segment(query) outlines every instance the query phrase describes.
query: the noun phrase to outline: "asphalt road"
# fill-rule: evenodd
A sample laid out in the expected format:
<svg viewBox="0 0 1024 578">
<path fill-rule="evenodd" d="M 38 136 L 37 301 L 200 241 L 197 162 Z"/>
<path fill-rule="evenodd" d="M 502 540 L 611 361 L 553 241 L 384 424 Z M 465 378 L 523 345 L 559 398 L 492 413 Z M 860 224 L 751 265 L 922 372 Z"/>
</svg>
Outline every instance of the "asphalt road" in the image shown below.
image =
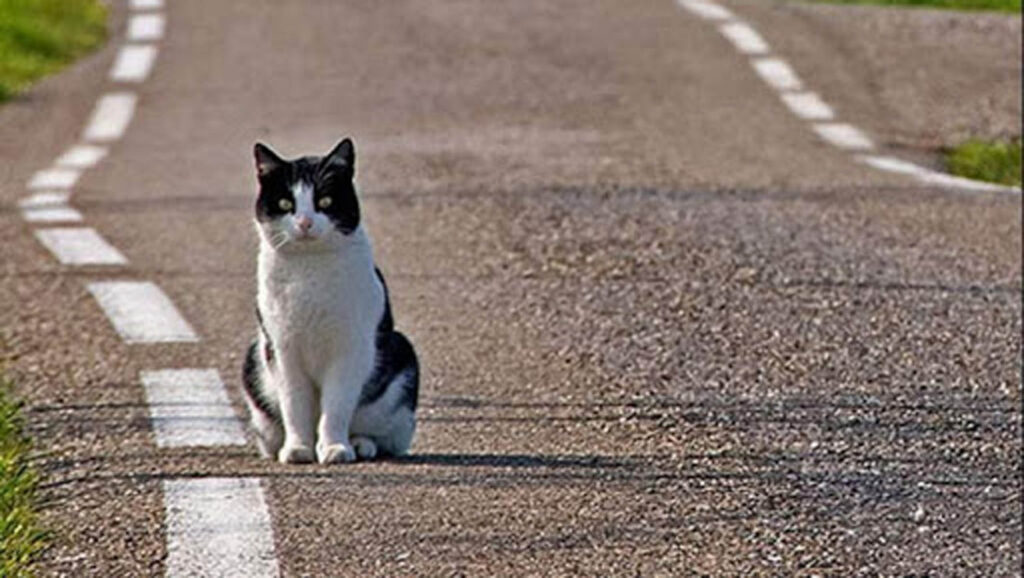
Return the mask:
<svg viewBox="0 0 1024 578">
<path fill-rule="evenodd" d="M 127 134 L 75 189 L 74 205 L 131 263 L 113 276 L 151 280 L 162 287 L 203 338 L 198 345 L 124 345 L 83 286 L 110 273 L 57 265 L 13 209 L 28 177 L 70 144 L 103 87 L 114 49 L 108 48 L 0 110 L 0 247 L 0 350 L 27 403 L 55 543 L 42 560 L 42 575 L 131 576 L 161 574 L 166 553 L 160 480 L 211 475 L 260 477 L 268 494 L 279 566 L 288 576 L 459 575 L 1019 574 L 1021 565 L 1021 197 L 927 189 L 904 177 L 878 172 L 827 146 L 787 110 L 713 28 L 666 0 L 283 2 L 173 0 L 156 72 L 140 89 L 139 110 Z M 398 325 L 418 346 L 424 371 L 418 435 L 409 459 L 331 467 L 282 465 L 257 459 L 256 447 L 158 450 L 150 429 L 138 371 L 156 367 L 215 367 L 241 413 L 238 373 L 244 348 L 255 332 L 252 142 L 262 139 L 289 156 L 325 151 L 344 134 L 356 139 L 363 204 L 379 262 L 389 281 Z M 1019 116 L 1019 18 L 927 16 L 977 40 L 976 56 L 1017 45 L 1009 81 L 981 65 L 953 68 L 991 81 L 955 84 L 949 99 L 904 108 L 900 69 L 941 70 L 926 50 L 917 62 L 879 64 L 857 47 L 891 29 L 844 23 L 834 8 L 737 5 L 772 42 L 785 47 L 807 77 L 835 90 L 835 101 L 893 152 L 926 157 L 925 146 L 970 126 L 997 133 Z M 973 89 L 990 96 L 987 116 L 960 105 Z M 873 9 L 857 22 L 886 21 Z"/>
</svg>

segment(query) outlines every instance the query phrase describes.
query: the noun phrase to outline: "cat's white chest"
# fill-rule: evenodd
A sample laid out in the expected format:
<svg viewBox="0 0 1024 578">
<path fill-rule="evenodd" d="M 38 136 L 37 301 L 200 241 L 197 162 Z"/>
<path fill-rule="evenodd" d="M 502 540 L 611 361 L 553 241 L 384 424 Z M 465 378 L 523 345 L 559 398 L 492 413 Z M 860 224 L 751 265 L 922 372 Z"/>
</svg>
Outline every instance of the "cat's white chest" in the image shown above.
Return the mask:
<svg viewBox="0 0 1024 578">
<path fill-rule="evenodd" d="M 261 248 L 258 279 L 258 302 L 266 329 L 277 349 L 285 356 L 303 365 L 307 373 L 315 374 L 346 356 L 363 354 L 368 348 L 371 352 L 377 324 L 383 313 L 384 301 L 383 290 L 376 277 L 368 245 L 355 244 L 346 251 L 283 255 L 264 252 L 270 249 Z"/>
</svg>

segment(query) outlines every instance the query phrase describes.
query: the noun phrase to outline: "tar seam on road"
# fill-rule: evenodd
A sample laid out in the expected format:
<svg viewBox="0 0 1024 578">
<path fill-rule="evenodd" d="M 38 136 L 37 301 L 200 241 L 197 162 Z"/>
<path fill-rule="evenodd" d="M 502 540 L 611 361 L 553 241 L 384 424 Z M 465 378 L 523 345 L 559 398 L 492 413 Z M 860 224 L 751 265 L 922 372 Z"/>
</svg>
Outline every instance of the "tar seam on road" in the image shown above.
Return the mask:
<svg viewBox="0 0 1024 578">
<path fill-rule="evenodd" d="M 771 48 L 758 32 L 728 9 L 711 0 L 675 0 L 679 6 L 702 19 L 715 22 L 720 33 L 741 53 L 752 57 L 751 63 L 759 77 L 778 93 L 785 104 L 798 118 L 813 122 L 812 128 L 822 140 L 840 149 L 856 153 L 865 153 L 875 150 L 875 144 L 862 130 L 850 124 L 838 122 L 819 122 L 834 120 L 835 112 L 821 97 L 812 92 L 804 92 L 803 84 L 787 62 L 777 57 L 770 57 Z M 860 154 L 855 159 L 876 169 L 910 176 L 927 185 L 964 190 L 1020 194 L 1022 189 L 966 179 L 931 170 L 894 157 Z"/>
<path fill-rule="evenodd" d="M 250 478 L 166 480 L 163 484 L 167 535 L 166 576 L 238 576 L 255 577 L 278 576 L 270 514 L 258 479 Z M 157 447 L 246 445 L 243 428 L 229 401 L 223 382 L 214 369 L 166 369 L 140 372 Z M 119 90 L 100 97 L 82 133 L 82 139 L 55 160 L 53 166 L 36 172 L 26 185 L 32 193 L 17 203 L 25 221 L 35 224 L 77 223 L 83 220 L 81 213 L 69 205 L 74 187 L 83 171 L 96 166 L 109 152 L 105 145 L 123 137 L 135 114 L 139 98 L 135 92 Z M 101 281 L 88 283 L 86 287 L 122 339 L 130 344 L 197 342 L 199 337 L 164 292 L 154 283 L 133 281 Z M 108 76 L 112 83 L 139 84 L 149 77 L 160 49 L 153 43 L 164 36 L 166 25 L 163 0 L 129 0 L 129 7 L 137 13 L 129 17 L 126 38 L 132 43 L 121 46 Z M 34 236 L 65 266 L 123 266 L 128 259 L 90 227 L 50 227 L 33 230 Z"/>
</svg>

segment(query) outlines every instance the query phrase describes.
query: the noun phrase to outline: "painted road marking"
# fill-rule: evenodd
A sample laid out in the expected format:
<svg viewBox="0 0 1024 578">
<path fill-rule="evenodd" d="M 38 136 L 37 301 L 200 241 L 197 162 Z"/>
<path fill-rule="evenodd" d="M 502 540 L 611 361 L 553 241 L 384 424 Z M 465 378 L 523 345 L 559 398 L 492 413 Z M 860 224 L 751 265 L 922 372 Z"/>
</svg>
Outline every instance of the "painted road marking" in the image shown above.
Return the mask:
<svg viewBox="0 0 1024 578">
<path fill-rule="evenodd" d="M 924 182 L 940 186 L 948 186 L 980 191 L 1020 193 L 1020 189 L 971 180 L 930 170 L 910 162 L 898 158 L 885 156 L 868 155 L 859 157 L 861 161 L 877 169 L 913 176 Z"/>
<path fill-rule="evenodd" d="M 81 170 L 93 167 L 106 156 L 108 150 L 104 147 L 92 145 L 76 145 L 67 151 L 56 160 L 55 164 L 62 167 L 72 168 Z"/>
<path fill-rule="evenodd" d="M 46 191 L 33 194 L 19 201 L 18 206 L 24 209 L 38 208 L 56 205 L 62 205 L 67 203 L 70 197 L 70 193 L 66 191 Z"/>
<path fill-rule="evenodd" d="M 854 126 L 843 123 L 817 123 L 813 125 L 814 130 L 825 140 L 836 147 L 851 150 L 870 150 L 874 148 L 874 145 L 870 138 Z"/>
<path fill-rule="evenodd" d="M 720 26 L 719 30 L 741 53 L 757 55 L 758 54 L 765 54 L 769 52 L 769 47 L 765 40 L 755 30 L 745 23 L 741 22 L 731 22 Z"/>
<path fill-rule="evenodd" d="M 170 578 L 204 576 L 258 578 L 278 576 L 279 571 L 275 557 L 271 521 L 263 492 L 258 480 L 253 478 L 198 478 L 163 481 L 166 515 L 167 543 L 166 576 Z"/>
<path fill-rule="evenodd" d="M 800 92 L 796 93 L 785 93 L 779 94 L 783 101 L 796 116 L 806 120 L 832 120 L 835 116 L 832 108 L 819 97 L 816 93 L 810 92 Z"/>
<path fill-rule="evenodd" d="M 65 189 L 73 187 L 80 175 L 80 171 L 68 168 L 53 168 L 37 171 L 30 180 L 26 186 L 30 189 Z"/>
<path fill-rule="evenodd" d="M 732 12 L 712 0 L 676 0 L 678 5 L 702 19 L 720 22 L 719 30 L 741 53 L 752 55 L 751 63 L 758 75 L 768 84 L 778 92 L 785 105 L 799 118 L 810 121 L 832 121 L 835 117 L 835 112 L 823 99 L 813 92 L 804 91 L 802 82 L 790 66 L 783 60 L 773 57 L 763 57 L 771 51 L 767 43 L 756 30 L 736 18 Z M 1008 187 L 957 177 L 931 170 L 897 158 L 870 155 L 857 157 L 859 161 L 880 170 L 903 174 L 913 177 L 924 183 L 943 187 L 982 191 L 1006 192 L 1020 194 L 1020 187 Z M 815 122 L 812 126 L 821 138 L 839 148 L 851 151 L 864 151 L 873 150 L 875 145 L 867 135 L 851 124 L 830 122 Z"/>
<path fill-rule="evenodd" d="M 150 73 L 157 55 L 157 48 L 152 45 L 128 45 L 122 47 L 110 73 L 111 80 L 118 82 L 143 82 Z"/>
<path fill-rule="evenodd" d="M 162 290 L 151 282 L 133 282 L 113 281 L 88 283 L 87 288 L 97 301 L 120 336 L 128 343 L 149 343 L 194 342 L 198 341 L 198 337 Z"/>
<path fill-rule="evenodd" d="M 26 208 L 22 209 L 22 214 L 24 219 L 29 222 L 38 223 L 70 223 L 81 222 L 83 218 L 80 212 L 68 206 L 54 205 L 54 206 L 34 208 Z"/>
<path fill-rule="evenodd" d="M 211 369 L 173 369 L 154 371 L 143 371 L 140 377 L 145 390 L 153 428 L 158 447 L 168 447 L 242 445 L 247 443 L 239 420 L 230 403 L 224 386 L 217 372 Z"/>
<path fill-rule="evenodd" d="M 802 89 L 802 82 L 786 61 L 776 58 L 760 58 L 752 61 L 751 63 L 758 75 L 773 88 L 778 91 L 793 91 Z"/>
<path fill-rule="evenodd" d="M 35 235 L 42 244 L 53 253 L 60 263 L 68 265 L 122 265 L 128 262 L 124 256 L 91 228 L 45 228 L 34 231 Z"/>
<path fill-rule="evenodd" d="M 88 141 L 111 141 L 120 138 L 124 133 L 132 119 L 137 101 L 136 94 L 128 92 L 106 94 L 99 100 L 84 133 L 84 139 Z"/>
<path fill-rule="evenodd" d="M 690 11 L 700 17 L 709 20 L 731 20 L 735 16 L 725 7 L 702 0 L 679 0 L 678 2 L 681 7 Z"/>
<path fill-rule="evenodd" d="M 143 14 L 130 17 L 128 28 L 127 38 L 132 41 L 151 41 L 160 39 L 164 35 L 165 19 L 162 14 Z"/>
<path fill-rule="evenodd" d="M 163 8 L 163 0 L 131 0 L 130 7 L 134 10 L 153 10 Z"/>
</svg>

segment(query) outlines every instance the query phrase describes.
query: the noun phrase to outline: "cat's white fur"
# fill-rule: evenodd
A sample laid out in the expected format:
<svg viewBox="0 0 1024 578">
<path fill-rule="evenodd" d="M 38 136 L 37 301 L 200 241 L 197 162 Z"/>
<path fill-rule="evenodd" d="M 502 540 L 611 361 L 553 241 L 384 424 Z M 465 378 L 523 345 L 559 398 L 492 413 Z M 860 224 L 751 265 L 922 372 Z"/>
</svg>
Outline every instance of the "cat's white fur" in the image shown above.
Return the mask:
<svg viewBox="0 0 1024 578">
<path fill-rule="evenodd" d="M 367 434 L 401 424 L 379 423 L 372 418 L 375 403 L 356 411 L 362 388 L 372 373 L 375 361 L 375 332 L 385 308 L 385 290 L 376 276 L 370 242 L 361 225 L 348 236 L 338 232 L 327 217 L 313 208 L 313 191 L 307 185 L 294 186 L 295 212 L 273 222 L 259 225 L 260 245 L 258 260 L 258 305 L 275 353 L 275 362 L 263 370 L 265 394 L 279 403 L 284 429 L 283 433 L 258 412 L 252 412 L 264 454 L 275 453 L 279 461 L 287 463 L 318 461 L 322 463 L 351 462 L 358 456 L 372 458 L 377 452 L 376 444 Z M 411 429 L 402 447 L 390 448 L 405 451 L 412 436 Z M 402 446 L 403 432 L 396 432 L 397 446 Z M 309 219 L 308 232 L 300 230 L 304 219 Z M 410 412 L 409 419 L 395 415 L 401 421 L 414 422 Z M 265 338 L 260 336 L 260 352 Z"/>
</svg>

